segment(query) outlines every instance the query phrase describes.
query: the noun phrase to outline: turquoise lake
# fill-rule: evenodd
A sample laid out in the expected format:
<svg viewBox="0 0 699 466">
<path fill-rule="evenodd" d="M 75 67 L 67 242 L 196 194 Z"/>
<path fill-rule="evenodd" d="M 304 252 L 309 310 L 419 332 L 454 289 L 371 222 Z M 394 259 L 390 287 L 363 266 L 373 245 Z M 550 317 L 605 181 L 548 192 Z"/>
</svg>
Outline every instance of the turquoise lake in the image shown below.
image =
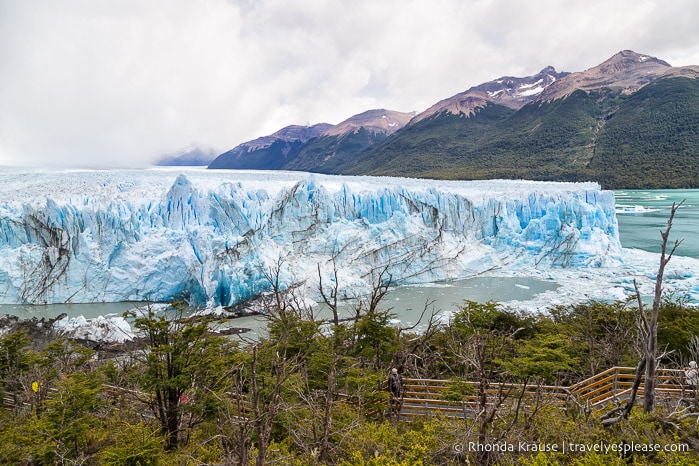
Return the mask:
<svg viewBox="0 0 699 466">
<path fill-rule="evenodd" d="M 652 252 L 660 253 L 661 241 L 660 231 L 666 229 L 668 220 L 673 202 L 678 204 L 684 200 L 674 219 L 670 237 L 671 244 L 680 239 L 682 243 L 676 251 L 676 255 L 692 257 L 699 259 L 699 190 L 627 190 L 623 191 L 615 191 L 617 217 L 619 224 L 620 237 L 623 247 L 641 249 Z"/>
</svg>

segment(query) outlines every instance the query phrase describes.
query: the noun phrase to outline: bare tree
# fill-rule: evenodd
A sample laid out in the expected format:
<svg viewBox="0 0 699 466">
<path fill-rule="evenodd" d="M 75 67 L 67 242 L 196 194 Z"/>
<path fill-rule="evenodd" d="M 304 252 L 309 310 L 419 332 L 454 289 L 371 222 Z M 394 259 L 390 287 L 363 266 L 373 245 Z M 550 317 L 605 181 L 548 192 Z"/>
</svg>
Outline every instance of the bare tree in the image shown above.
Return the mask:
<svg viewBox="0 0 699 466">
<path fill-rule="evenodd" d="M 427 348 L 435 335 L 440 331 L 439 318 L 439 311 L 435 311 L 434 306 L 434 300 L 427 300 L 419 317 L 413 326 L 406 327 L 399 327 L 398 332 L 398 338 L 406 337 L 401 351 L 395 356 L 393 366 L 398 367 L 409 368 L 415 377 L 422 378 L 424 374 L 418 366 L 418 361 L 422 359 L 420 354 L 424 355 L 430 351 Z M 426 322 L 424 330 L 419 332 L 414 332 L 422 323 L 428 311 L 430 312 Z"/>
<path fill-rule="evenodd" d="M 259 363 L 259 345 L 254 345 L 251 366 L 251 410 L 253 417 L 253 423 L 257 438 L 258 453 L 255 461 L 256 466 L 262 466 L 266 463 L 268 446 L 270 441 L 273 424 L 282 406 L 281 393 L 282 385 L 290 374 L 285 352 L 277 353 L 273 356 L 273 363 L 271 385 L 268 390 L 264 390 L 265 379 L 260 372 Z"/>
<path fill-rule="evenodd" d="M 466 422 L 472 422 L 470 429 L 476 432 L 479 445 L 502 441 L 514 427 L 522 410 L 526 383 L 518 393 L 514 385 L 505 383 L 501 362 L 514 354 L 515 348 L 515 336 L 522 329 L 516 328 L 501 329 L 487 328 L 474 324 L 471 312 L 480 312 L 487 307 L 473 303 L 476 307 L 463 312 L 458 330 L 453 321 L 448 330 L 447 350 L 454 360 L 462 365 L 465 375 L 470 373 L 476 382 L 476 400 L 473 416 L 464 418 Z M 475 453 L 477 464 L 489 465 L 497 463 L 497 452 L 479 450 Z M 512 415 L 508 422 L 500 424 L 496 429 L 495 424 L 503 418 L 503 412 L 510 401 L 514 401 L 514 409 L 508 413 Z"/>
<path fill-rule="evenodd" d="M 654 293 L 654 297 L 650 320 L 646 317 L 646 312 L 639 297 L 639 311 L 643 324 L 643 332 L 645 337 L 643 341 L 644 359 L 646 359 L 645 376 L 644 401 L 644 412 L 647 413 L 653 411 L 655 400 L 655 374 L 657 362 L 657 341 L 658 319 L 662 296 L 662 285 L 665 267 L 669 262 L 677 249 L 683 240 L 676 240 L 669 253 L 667 251 L 669 236 L 675 214 L 684 201 L 677 204 L 673 203 L 668 221 L 666 230 L 661 232 L 662 241 L 660 263 L 656 280 Z M 635 283 L 635 287 L 638 295 L 638 288 Z"/>
<path fill-rule="evenodd" d="M 332 312 L 333 316 L 333 323 L 335 326 L 339 325 L 338 300 L 338 292 L 339 286 L 336 259 L 334 255 L 332 259 L 333 271 L 333 275 L 334 281 L 328 293 L 323 286 L 322 274 L 321 273 L 320 264 L 317 265 L 319 282 L 319 291 L 324 302 Z"/>
<path fill-rule="evenodd" d="M 246 395 L 249 378 L 249 371 L 243 362 L 237 364 L 228 372 L 227 377 L 231 384 L 231 391 L 222 395 L 211 393 L 218 400 L 217 407 L 217 426 L 219 433 L 218 437 L 220 441 L 223 454 L 223 466 L 229 466 L 236 464 L 243 466 L 248 466 L 252 448 L 253 417 L 251 415 L 249 399 Z"/>
<path fill-rule="evenodd" d="M 655 376 L 658 358 L 657 338 L 659 314 L 662 298 L 662 287 L 665 268 L 682 242 L 682 240 L 676 240 L 668 253 L 669 237 L 675 214 L 684 202 L 684 200 L 678 204 L 673 203 L 667 223 L 667 228 L 660 232 L 662 239 L 660 261 L 655 284 L 652 308 L 649 316 L 642 300 L 638 284 L 634 279 L 634 284 L 639 310 L 639 324 L 642 354 L 636 369 L 634 381 L 629 399 L 624 406 L 616 408 L 605 415 L 602 420 L 604 425 L 611 425 L 629 416 L 635 402 L 642 379 L 644 379 L 644 401 L 643 408 L 645 413 L 653 412 L 655 403 Z M 617 412 L 619 416 L 613 417 Z"/>
<path fill-rule="evenodd" d="M 248 363 L 249 370 L 246 384 L 249 388 L 249 421 L 241 422 L 238 446 L 241 463 L 246 450 L 245 438 L 250 426 L 255 433 L 257 450 L 256 465 L 261 466 L 267 463 L 268 451 L 273 427 L 279 415 L 286 407 L 286 403 L 282 396 L 282 392 L 290 377 L 301 370 L 308 346 L 308 342 L 304 340 L 307 336 L 303 322 L 313 322 L 313 313 L 297 293 L 298 284 L 286 285 L 281 281 L 285 260 L 280 257 L 275 264 L 263 271 L 272 293 L 265 299 L 265 316 L 268 321 L 267 328 L 271 336 L 253 344 L 251 358 Z M 313 324 L 312 335 L 316 328 Z"/>
</svg>

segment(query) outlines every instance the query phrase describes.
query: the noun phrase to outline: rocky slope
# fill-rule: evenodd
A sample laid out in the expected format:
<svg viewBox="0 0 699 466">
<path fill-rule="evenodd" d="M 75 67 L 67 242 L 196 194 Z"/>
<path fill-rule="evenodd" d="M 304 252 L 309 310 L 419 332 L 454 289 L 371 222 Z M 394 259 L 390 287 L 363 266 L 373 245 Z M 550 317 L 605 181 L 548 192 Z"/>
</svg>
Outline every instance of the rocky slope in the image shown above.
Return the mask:
<svg viewBox="0 0 699 466">
<path fill-rule="evenodd" d="M 538 97 L 539 101 L 548 101 L 565 97 L 569 95 L 576 90 L 593 91 L 605 88 L 627 95 L 634 93 L 643 87 L 663 77 L 683 76 L 694 77 L 699 76 L 699 66 L 683 67 L 673 67 L 666 62 L 657 58 L 640 54 L 625 49 L 599 65 L 582 72 L 572 73 L 560 80 L 546 87 Z"/>
</svg>

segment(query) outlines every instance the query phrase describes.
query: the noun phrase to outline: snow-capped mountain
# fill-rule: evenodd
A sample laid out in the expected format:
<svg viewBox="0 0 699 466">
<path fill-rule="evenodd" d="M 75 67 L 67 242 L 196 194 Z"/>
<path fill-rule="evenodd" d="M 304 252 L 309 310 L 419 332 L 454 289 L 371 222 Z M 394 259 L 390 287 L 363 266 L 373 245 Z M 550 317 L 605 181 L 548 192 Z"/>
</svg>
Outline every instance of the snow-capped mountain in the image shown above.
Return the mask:
<svg viewBox="0 0 699 466">
<path fill-rule="evenodd" d="M 526 77 L 504 77 L 475 86 L 464 92 L 443 100 L 437 103 L 415 117 L 413 123 L 442 113 L 470 115 L 478 108 L 483 108 L 488 102 L 514 109 L 518 109 L 537 98 L 550 85 L 569 74 L 565 72 L 558 73 L 552 66 L 548 66 L 535 75 Z"/>
<path fill-rule="evenodd" d="M 369 132 L 390 135 L 406 125 L 415 115 L 414 113 L 407 113 L 381 109 L 367 111 L 353 116 L 346 120 L 334 126 L 327 128 L 320 136 L 341 136 L 359 131 L 362 128 Z"/>
<path fill-rule="evenodd" d="M 599 65 L 582 72 L 556 75 L 548 68 L 534 78 L 524 80 L 500 79 L 477 87 L 439 103 L 416 117 L 402 129 L 382 142 L 369 148 L 338 169 L 339 173 L 459 179 L 488 179 L 497 178 L 565 181 L 594 180 L 611 189 L 699 188 L 699 159 L 695 156 L 699 148 L 699 66 L 673 67 L 659 59 L 629 51 L 622 51 Z"/>
</svg>

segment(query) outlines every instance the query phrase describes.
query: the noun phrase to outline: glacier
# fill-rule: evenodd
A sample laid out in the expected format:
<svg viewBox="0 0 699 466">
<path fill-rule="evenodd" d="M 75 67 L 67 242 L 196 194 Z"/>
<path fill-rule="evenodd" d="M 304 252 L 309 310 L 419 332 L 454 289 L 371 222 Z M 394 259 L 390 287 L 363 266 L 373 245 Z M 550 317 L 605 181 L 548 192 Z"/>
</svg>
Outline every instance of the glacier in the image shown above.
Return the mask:
<svg viewBox="0 0 699 466">
<path fill-rule="evenodd" d="M 282 287 L 301 286 L 309 296 L 317 296 L 319 275 L 326 286 L 333 286 L 336 275 L 340 297 L 354 297 L 368 292 L 377 279 L 390 277 L 392 284 L 416 284 L 471 277 L 494 271 L 568 269 L 574 270 L 618 266 L 623 263 L 613 192 L 601 190 L 597 183 L 564 183 L 521 181 L 443 181 L 377 177 L 349 177 L 287 172 L 181 169 L 104 170 L 3 170 L 0 175 L 0 304 L 82 303 L 128 301 L 164 302 L 180 298 L 202 306 L 229 306 L 258 296 L 270 289 L 270 275 L 278 276 Z"/>
</svg>

